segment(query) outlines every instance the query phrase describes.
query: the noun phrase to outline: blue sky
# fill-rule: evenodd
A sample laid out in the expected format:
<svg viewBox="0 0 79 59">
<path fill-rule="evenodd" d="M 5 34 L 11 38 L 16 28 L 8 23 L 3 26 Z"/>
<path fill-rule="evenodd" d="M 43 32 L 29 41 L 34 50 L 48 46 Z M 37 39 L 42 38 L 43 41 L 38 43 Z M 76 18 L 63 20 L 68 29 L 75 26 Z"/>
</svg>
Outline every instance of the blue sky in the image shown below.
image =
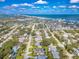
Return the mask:
<svg viewBox="0 0 79 59">
<path fill-rule="evenodd" d="M 0 13 L 3 14 L 79 14 L 79 0 L 0 0 Z"/>
</svg>

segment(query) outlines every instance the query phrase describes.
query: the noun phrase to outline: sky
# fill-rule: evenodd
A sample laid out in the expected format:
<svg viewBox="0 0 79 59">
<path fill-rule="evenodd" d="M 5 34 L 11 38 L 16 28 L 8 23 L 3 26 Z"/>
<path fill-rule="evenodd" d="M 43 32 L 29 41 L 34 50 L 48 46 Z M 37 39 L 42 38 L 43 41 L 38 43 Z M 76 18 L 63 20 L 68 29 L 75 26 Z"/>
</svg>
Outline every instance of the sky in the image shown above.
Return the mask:
<svg viewBox="0 0 79 59">
<path fill-rule="evenodd" d="M 0 14 L 79 14 L 79 0 L 0 0 Z"/>
</svg>

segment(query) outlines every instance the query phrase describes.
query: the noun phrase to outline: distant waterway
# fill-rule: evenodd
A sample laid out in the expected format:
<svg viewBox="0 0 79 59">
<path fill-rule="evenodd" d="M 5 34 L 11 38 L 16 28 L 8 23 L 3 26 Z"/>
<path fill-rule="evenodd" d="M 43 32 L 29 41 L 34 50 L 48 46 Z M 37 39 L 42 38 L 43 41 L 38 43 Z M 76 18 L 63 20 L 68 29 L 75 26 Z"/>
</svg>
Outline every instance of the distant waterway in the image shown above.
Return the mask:
<svg viewBox="0 0 79 59">
<path fill-rule="evenodd" d="M 59 14 L 55 15 L 49 14 L 48 15 L 44 14 L 29 14 L 29 16 L 34 16 L 41 17 L 48 18 L 52 20 L 56 20 L 60 19 L 58 20 L 62 19 L 60 20 L 71 21 L 79 21 L 79 14 L 61 14 L 57 15 Z"/>
<path fill-rule="evenodd" d="M 17 16 L 24 16 L 22 15 L 27 16 L 28 15 L 29 16 L 33 16 L 43 18 L 50 20 L 59 20 L 72 21 L 78 21 L 79 23 L 79 14 L 28 14 L 16 15 L 7 15 L 3 14 L 3 16 L 1 13 L 0 18 L 1 19 L 2 19 L 15 18 Z"/>
</svg>

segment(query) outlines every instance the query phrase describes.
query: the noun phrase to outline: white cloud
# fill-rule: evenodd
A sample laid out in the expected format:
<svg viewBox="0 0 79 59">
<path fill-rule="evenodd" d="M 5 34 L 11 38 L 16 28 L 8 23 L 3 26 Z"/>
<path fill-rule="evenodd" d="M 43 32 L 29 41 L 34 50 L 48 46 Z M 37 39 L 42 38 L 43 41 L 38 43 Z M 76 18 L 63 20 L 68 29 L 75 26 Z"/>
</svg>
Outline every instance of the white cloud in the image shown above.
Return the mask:
<svg viewBox="0 0 79 59">
<path fill-rule="evenodd" d="M 53 8 L 57 8 L 57 6 L 53 6 Z"/>
<path fill-rule="evenodd" d="M 26 3 L 25 3 L 23 4 L 19 4 L 19 6 L 29 6 L 29 7 L 34 5 Z"/>
<path fill-rule="evenodd" d="M 32 4 L 24 3 L 22 4 L 13 4 L 11 5 L 17 7 L 20 6 L 30 6 L 28 7 L 34 6 Z"/>
<path fill-rule="evenodd" d="M 48 6 L 44 6 L 44 8 L 51 8 Z"/>
<path fill-rule="evenodd" d="M 71 6 L 68 7 L 70 8 L 79 8 L 79 6 L 73 5 Z"/>
<path fill-rule="evenodd" d="M 79 0 L 70 0 L 70 3 L 79 3 Z"/>
<path fill-rule="evenodd" d="M 47 4 L 48 2 L 47 1 L 39 0 L 33 4 Z"/>
<path fill-rule="evenodd" d="M 5 2 L 5 0 L 0 0 L 0 2 Z"/>
<path fill-rule="evenodd" d="M 12 4 L 11 6 L 16 7 L 20 6 L 17 4 Z"/>
<path fill-rule="evenodd" d="M 68 6 L 62 5 L 60 6 L 58 7 L 60 8 L 66 8 Z"/>
<path fill-rule="evenodd" d="M 4 8 L 6 9 L 10 9 L 15 8 L 21 6 L 23 6 L 34 7 L 34 5 L 26 3 L 22 3 L 24 4 L 13 4 L 9 6 L 5 6 Z"/>
<path fill-rule="evenodd" d="M 13 4 L 10 6 L 17 7 L 22 6 L 26 6 L 33 7 L 34 5 L 26 3 L 22 3 L 24 4 Z"/>
<path fill-rule="evenodd" d="M 2 8 L 7 9 L 12 9 L 16 7 L 14 6 L 5 6 Z"/>
<path fill-rule="evenodd" d="M 41 7 L 35 6 L 31 7 L 35 9 L 37 9 Z"/>
<path fill-rule="evenodd" d="M 10 5 L 6 6 L 2 7 L 5 9 L 11 9 L 15 8 L 19 6 L 19 4 L 11 4 L 13 5 L 8 6 Z"/>
</svg>

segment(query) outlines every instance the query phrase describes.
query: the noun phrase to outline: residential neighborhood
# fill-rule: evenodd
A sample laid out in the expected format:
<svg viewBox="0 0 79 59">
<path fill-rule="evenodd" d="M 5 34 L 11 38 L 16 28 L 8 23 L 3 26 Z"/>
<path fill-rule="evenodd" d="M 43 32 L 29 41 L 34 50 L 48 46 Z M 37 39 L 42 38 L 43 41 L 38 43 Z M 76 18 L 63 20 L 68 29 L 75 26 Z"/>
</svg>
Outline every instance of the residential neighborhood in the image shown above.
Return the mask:
<svg viewBox="0 0 79 59">
<path fill-rule="evenodd" d="M 15 21 L 11 21 L 12 20 L 10 19 L 6 20 L 2 21 L 0 21 L 1 22 L 0 31 L 0 59 L 79 59 L 79 22 L 70 22 L 55 20 L 47 20 L 36 17 L 27 16 L 23 21 L 21 19 L 19 20 L 18 21 L 19 17 L 18 19 L 14 18 Z M 9 21 L 7 20 L 11 20 Z"/>
</svg>

